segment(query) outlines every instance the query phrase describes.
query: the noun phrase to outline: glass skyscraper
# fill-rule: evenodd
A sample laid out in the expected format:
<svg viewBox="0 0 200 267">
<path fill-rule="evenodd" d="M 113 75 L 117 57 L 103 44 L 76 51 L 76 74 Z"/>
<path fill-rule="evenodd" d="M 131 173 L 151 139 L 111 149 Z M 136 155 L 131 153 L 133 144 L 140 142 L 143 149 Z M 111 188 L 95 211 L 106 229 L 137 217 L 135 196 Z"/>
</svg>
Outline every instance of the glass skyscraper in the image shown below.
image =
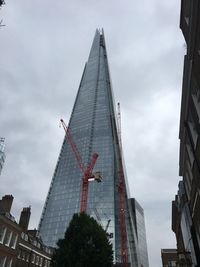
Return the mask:
<svg viewBox="0 0 200 267">
<path fill-rule="evenodd" d="M 118 189 L 119 182 L 120 154 L 120 148 L 117 123 L 116 121 L 115 106 L 113 102 L 113 95 L 109 70 L 104 36 L 103 31 L 97 30 L 93 42 L 88 61 L 85 66 L 74 105 L 69 123 L 69 127 L 75 143 L 80 153 L 86 167 L 95 151 L 99 156 L 94 167 L 94 171 L 100 171 L 103 178 L 102 182 L 98 183 L 94 181 L 89 183 L 89 188 L 87 212 L 96 219 L 109 234 L 113 249 L 115 262 L 121 262 L 120 220 L 119 201 L 120 201 Z M 39 231 L 44 243 L 49 246 L 55 246 L 59 238 L 63 238 L 67 227 L 74 213 L 80 212 L 80 205 L 82 178 L 82 174 L 78 166 L 77 161 L 67 138 L 64 138 L 63 144 L 60 153 L 46 200 L 39 225 Z M 131 209 L 128 202 L 127 185 L 126 186 L 125 200 L 126 210 L 126 224 L 128 244 L 128 252 L 130 265 L 135 267 L 140 266 L 138 255 L 138 247 L 136 233 Z"/>
<path fill-rule="evenodd" d="M 145 224 L 144 213 L 143 209 L 137 201 L 133 198 L 130 199 L 134 218 L 136 231 L 137 235 L 138 245 L 138 249 L 140 258 L 140 262 L 142 267 L 149 267 L 148 255 L 147 246 L 146 233 Z"/>
</svg>

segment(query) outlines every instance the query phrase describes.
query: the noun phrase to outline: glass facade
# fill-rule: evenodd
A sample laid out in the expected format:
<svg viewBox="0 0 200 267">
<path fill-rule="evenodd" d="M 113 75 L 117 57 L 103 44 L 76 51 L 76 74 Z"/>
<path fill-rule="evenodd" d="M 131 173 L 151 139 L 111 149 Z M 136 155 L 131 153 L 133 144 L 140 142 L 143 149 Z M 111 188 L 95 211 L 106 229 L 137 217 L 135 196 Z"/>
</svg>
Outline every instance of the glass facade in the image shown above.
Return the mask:
<svg viewBox="0 0 200 267">
<path fill-rule="evenodd" d="M 138 248 L 140 259 L 141 266 L 145 267 L 149 267 L 148 254 L 147 248 L 146 233 L 144 215 L 144 213 L 142 208 L 137 201 L 133 198 L 131 200 L 130 198 L 133 213 L 134 215 L 135 226 L 137 235 L 138 243 Z"/>
<path fill-rule="evenodd" d="M 120 149 L 113 100 L 105 43 L 104 34 L 97 30 L 93 42 L 88 61 L 85 66 L 84 70 L 70 119 L 69 126 L 74 141 L 79 151 L 85 166 L 87 166 L 94 152 L 98 153 L 99 156 L 94 167 L 94 171 L 100 171 L 103 178 L 101 184 L 94 181 L 89 183 L 89 187 L 87 213 L 94 217 L 110 235 L 110 240 L 113 246 L 114 254 L 114 260 L 120 263 L 120 239 L 119 216 L 118 170 L 119 166 L 119 155 Z M 55 246 L 59 238 L 63 238 L 67 227 L 74 213 L 80 212 L 80 205 L 82 178 L 82 174 L 78 166 L 77 161 L 69 143 L 65 137 L 63 143 L 57 163 L 44 207 L 39 226 L 39 231 L 44 243 L 49 246 Z M 136 252 L 133 248 L 133 242 L 137 246 L 134 232 L 132 219 L 127 206 L 126 217 L 128 236 L 131 237 L 128 244 L 129 250 L 129 259 L 131 262 L 131 266 L 139 266 Z M 128 204 L 126 194 L 126 205 Z"/>
<path fill-rule="evenodd" d="M 0 175 L 5 161 L 5 156 L 4 149 L 5 145 L 4 144 L 5 138 L 0 138 Z"/>
</svg>

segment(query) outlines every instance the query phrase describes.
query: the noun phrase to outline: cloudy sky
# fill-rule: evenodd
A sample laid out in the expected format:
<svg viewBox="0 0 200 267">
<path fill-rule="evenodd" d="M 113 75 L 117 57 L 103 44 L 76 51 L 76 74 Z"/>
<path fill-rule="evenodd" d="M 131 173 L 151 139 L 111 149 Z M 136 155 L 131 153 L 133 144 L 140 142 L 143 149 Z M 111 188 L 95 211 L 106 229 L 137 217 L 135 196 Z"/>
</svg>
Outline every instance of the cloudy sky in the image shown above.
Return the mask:
<svg viewBox="0 0 200 267">
<path fill-rule="evenodd" d="M 30 227 L 37 227 L 40 216 L 64 135 L 63 130 L 59 128 L 59 120 L 62 116 L 68 122 L 85 62 L 87 59 L 96 28 L 104 28 L 106 40 L 112 80 L 116 103 L 121 102 L 122 124 L 122 139 L 131 196 L 136 198 L 143 207 L 145 214 L 149 259 L 151 267 L 161 267 L 160 249 L 175 247 L 175 238 L 171 228 L 171 203 L 176 193 L 179 179 L 178 168 L 179 140 L 178 140 L 183 58 L 185 51 L 183 38 L 179 29 L 180 1 L 140 0 L 103 0 L 99 1 L 89 0 L 42 0 L 20 0 L 16 1 L 6 0 L 6 5 L 0 10 L 0 17 L 7 26 L 0 28 L 0 135 L 6 138 L 6 162 L 0 180 L 0 195 L 11 194 L 15 197 L 12 213 L 18 221 L 20 209 L 25 206 L 32 205 L 32 214 Z"/>
</svg>

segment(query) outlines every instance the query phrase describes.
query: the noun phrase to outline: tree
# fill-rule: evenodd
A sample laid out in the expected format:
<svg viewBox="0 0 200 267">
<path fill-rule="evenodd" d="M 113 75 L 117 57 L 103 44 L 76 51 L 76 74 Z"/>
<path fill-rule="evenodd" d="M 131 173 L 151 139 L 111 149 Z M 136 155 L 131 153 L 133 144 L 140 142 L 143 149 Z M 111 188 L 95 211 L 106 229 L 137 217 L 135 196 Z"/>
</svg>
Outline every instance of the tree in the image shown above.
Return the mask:
<svg viewBox="0 0 200 267">
<path fill-rule="evenodd" d="M 104 229 L 92 218 L 84 213 L 79 214 L 74 214 L 74 215 L 66 231 L 64 239 L 60 239 L 57 243 L 58 248 L 56 249 L 54 254 L 52 258 L 52 266 L 55 267 L 111 267 L 113 260 L 113 255 L 112 246 L 109 241 L 106 233 Z"/>
</svg>

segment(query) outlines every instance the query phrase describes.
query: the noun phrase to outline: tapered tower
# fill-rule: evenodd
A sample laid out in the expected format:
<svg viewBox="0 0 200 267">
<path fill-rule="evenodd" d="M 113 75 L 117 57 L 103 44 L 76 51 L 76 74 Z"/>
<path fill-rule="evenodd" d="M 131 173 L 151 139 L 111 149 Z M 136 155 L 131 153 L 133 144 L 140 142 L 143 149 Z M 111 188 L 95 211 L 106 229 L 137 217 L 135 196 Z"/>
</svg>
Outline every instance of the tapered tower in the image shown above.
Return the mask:
<svg viewBox="0 0 200 267">
<path fill-rule="evenodd" d="M 91 182 L 89 185 L 87 213 L 94 217 L 107 231 L 113 244 L 114 256 L 114 262 L 122 262 L 122 234 L 126 233 L 125 241 L 127 246 L 128 260 L 131 266 L 137 267 L 139 264 L 137 240 L 135 232 L 133 219 L 129 205 L 127 191 L 127 185 L 124 180 L 124 194 L 120 196 L 120 179 L 124 179 L 123 170 L 123 166 L 118 134 L 111 82 L 109 71 L 104 35 L 102 31 L 97 30 L 94 39 L 88 60 L 85 66 L 82 77 L 69 123 L 69 128 L 78 149 L 80 153 L 85 166 L 89 164 L 92 155 L 95 151 L 99 156 L 94 167 L 94 171 L 100 171 L 103 178 L 102 183 Z M 39 231 L 44 243 L 50 246 L 55 246 L 59 238 L 63 238 L 66 230 L 73 214 L 80 211 L 80 205 L 82 182 L 82 176 L 75 157 L 70 145 L 69 140 L 65 137 L 63 143 L 54 173 L 41 218 L 39 226 Z M 123 224 L 123 217 L 120 211 L 121 204 L 120 199 L 124 199 L 124 204 L 125 232 L 120 228 Z"/>
</svg>

